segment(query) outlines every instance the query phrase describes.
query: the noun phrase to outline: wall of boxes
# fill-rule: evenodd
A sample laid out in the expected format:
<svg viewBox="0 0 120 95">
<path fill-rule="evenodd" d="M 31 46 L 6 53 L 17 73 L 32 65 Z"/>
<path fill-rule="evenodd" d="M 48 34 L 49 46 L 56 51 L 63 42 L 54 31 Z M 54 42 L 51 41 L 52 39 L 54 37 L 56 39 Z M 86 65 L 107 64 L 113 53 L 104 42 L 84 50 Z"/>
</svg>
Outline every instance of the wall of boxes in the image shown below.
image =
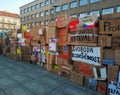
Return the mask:
<svg viewBox="0 0 120 95">
<path fill-rule="evenodd" d="M 113 13 L 115 14 L 104 15 L 99 17 L 99 18 L 95 15 L 93 15 L 77 19 L 70 16 L 66 14 L 60 15 L 57 16 L 57 21 L 55 22 L 50 22 L 49 21 L 48 26 L 36 26 L 31 29 L 29 29 L 25 26 L 23 26 L 21 30 L 15 31 L 2 31 L 0 39 L 0 53 L 7 57 L 17 60 L 33 64 L 37 64 L 41 66 L 47 70 L 52 72 L 61 76 L 63 76 L 73 81 L 94 91 L 97 91 L 104 94 L 104 95 L 108 94 L 109 95 L 119 95 L 120 93 L 120 84 L 119 86 L 120 78 L 120 73 L 119 69 L 120 63 L 120 14 L 118 13 Z"/>
</svg>

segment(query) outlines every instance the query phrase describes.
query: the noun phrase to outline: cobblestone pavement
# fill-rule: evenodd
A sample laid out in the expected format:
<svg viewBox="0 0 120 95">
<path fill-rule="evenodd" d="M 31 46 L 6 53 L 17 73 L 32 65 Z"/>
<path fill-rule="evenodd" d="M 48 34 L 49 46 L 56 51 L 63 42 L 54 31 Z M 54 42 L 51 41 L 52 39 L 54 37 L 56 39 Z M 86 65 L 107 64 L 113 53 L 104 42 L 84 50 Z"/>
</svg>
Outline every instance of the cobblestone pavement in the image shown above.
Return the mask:
<svg viewBox="0 0 120 95">
<path fill-rule="evenodd" d="M 73 82 L 63 77 L 61 77 L 52 73 L 47 71 L 43 68 L 38 65 L 29 64 L 21 62 L 16 61 L 5 57 L 4 56 L 0 56 L 0 95 L 100 95 L 100 94 L 93 92 L 86 88 L 81 86 L 80 85 Z"/>
</svg>

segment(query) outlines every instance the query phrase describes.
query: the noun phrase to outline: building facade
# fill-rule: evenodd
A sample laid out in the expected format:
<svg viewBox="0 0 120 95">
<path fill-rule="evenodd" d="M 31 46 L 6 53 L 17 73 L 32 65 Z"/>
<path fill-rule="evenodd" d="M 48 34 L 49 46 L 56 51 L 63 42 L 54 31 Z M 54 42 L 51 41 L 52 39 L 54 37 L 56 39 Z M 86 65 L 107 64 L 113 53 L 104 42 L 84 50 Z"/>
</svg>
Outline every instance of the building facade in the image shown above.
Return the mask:
<svg viewBox="0 0 120 95">
<path fill-rule="evenodd" d="M 101 14 L 111 14 L 115 12 L 120 12 L 120 0 L 34 0 L 34 1 L 29 3 L 25 5 L 20 7 L 20 11 L 21 25 L 29 25 L 27 26 L 32 27 L 36 25 L 47 25 L 48 20 L 49 21 L 52 21 L 57 15 L 62 14 L 68 14 L 74 17 L 83 17 L 90 14 L 97 14 L 99 16 Z"/>
<path fill-rule="evenodd" d="M 17 14 L 4 11 L 0 11 L 0 32 L 2 32 L 2 30 L 13 30 L 13 31 L 20 28 L 20 16 Z"/>
</svg>

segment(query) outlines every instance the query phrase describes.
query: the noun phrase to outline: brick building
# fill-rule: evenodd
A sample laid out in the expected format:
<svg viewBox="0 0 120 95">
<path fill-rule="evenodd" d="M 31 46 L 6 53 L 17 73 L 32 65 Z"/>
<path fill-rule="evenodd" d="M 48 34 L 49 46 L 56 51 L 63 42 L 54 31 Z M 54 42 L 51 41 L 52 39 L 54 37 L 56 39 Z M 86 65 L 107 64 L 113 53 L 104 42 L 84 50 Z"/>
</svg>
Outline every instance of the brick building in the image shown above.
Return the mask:
<svg viewBox="0 0 120 95">
<path fill-rule="evenodd" d="M 66 13 L 74 17 L 80 17 L 85 16 L 91 14 L 98 14 L 98 16 L 101 14 L 110 14 L 116 12 L 120 12 L 120 0 L 35 0 L 25 5 L 20 7 L 20 11 L 21 25 L 22 25 L 26 24 L 31 27 L 37 25 L 41 24 L 42 25 L 47 25 L 48 20 L 49 21 L 52 21 L 56 16 L 60 14 L 64 14 Z"/>
</svg>

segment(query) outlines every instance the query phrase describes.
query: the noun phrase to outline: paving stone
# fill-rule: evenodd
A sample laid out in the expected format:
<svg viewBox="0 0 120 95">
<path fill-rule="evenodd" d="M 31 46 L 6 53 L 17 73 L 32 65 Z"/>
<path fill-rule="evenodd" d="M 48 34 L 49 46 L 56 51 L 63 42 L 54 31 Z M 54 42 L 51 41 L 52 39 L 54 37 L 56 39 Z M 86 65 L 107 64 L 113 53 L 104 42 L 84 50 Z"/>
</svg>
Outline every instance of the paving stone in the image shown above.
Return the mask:
<svg viewBox="0 0 120 95">
<path fill-rule="evenodd" d="M 4 91 L 8 94 L 6 95 L 36 95 L 27 89 L 21 86 L 17 86 L 19 87 L 14 87 L 6 90 Z"/>
<path fill-rule="evenodd" d="M 16 81 L 13 80 L 9 78 L 1 78 L 0 81 L 0 88 L 2 89 L 6 89 L 12 87 L 12 86 L 17 85 Z"/>
</svg>

